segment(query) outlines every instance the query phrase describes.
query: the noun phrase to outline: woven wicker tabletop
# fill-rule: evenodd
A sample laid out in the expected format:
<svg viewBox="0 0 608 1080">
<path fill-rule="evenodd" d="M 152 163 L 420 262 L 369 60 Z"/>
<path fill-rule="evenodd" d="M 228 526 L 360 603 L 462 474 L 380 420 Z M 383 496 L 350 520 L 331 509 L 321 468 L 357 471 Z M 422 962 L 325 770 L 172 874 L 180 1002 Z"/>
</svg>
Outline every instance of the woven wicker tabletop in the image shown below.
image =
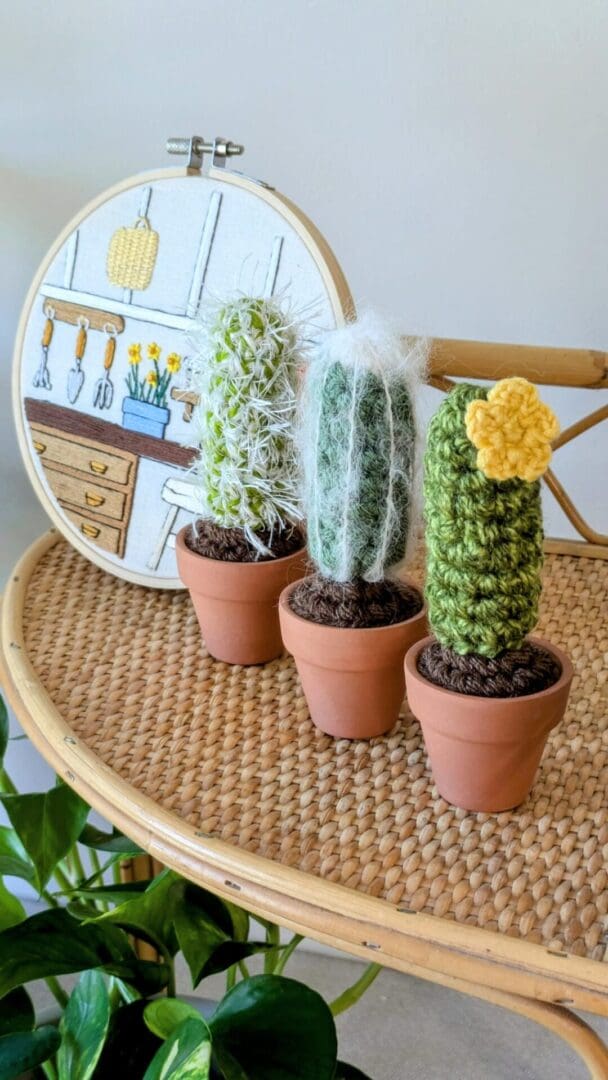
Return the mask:
<svg viewBox="0 0 608 1080">
<path fill-rule="evenodd" d="M 28 657 L 39 680 L 75 736 L 124 781 L 202 834 L 386 901 L 400 910 L 419 911 L 548 946 L 550 950 L 604 960 L 608 925 L 608 698 L 606 681 L 608 642 L 608 562 L 549 555 L 546 562 L 541 632 L 570 653 L 576 670 L 566 720 L 552 733 L 533 792 L 519 810 L 495 815 L 467 813 L 447 805 L 434 788 L 418 724 L 406 708 L 390 735 L 367 742 L 334 741 L 312 726 L 291 658 L 287 655 L 265 666 L 246 669 L 216 662 L 207 655 L 187 593 L 145 589 L 114 578 L 89 563 L 62 540 L 45 549 L 26 586 L 22 630 Z"/>
</svg>

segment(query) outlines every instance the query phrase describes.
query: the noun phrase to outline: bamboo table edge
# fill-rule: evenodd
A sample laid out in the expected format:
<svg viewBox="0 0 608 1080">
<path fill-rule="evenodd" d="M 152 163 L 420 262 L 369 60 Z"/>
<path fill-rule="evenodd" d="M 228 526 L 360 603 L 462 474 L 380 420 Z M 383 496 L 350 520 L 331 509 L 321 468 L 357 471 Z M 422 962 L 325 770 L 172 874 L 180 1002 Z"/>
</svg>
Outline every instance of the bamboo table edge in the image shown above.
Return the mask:
<svg viewBox="0 0 608 1080">
<path fill-rule="evenodd" d="M 30 545 L 11 573 L 3 598 L 0 640 L 0 673 L 5 693 L 26 734 L 57 773 L 103 816 L 137 842 L 154 858 L 211 891 L 281 925 L 361 959 L 446 985 L 514 1009 L 515 996 L 556 1006 L 567 1006 L 608 1017 L 608 975 L 602 962 L 550 950 L 544 946 L 432 915 L 408 910 L 241 849 L 196 830 L 121 779 L 74 735 L 37 677 L 26 653 L 22 622 L 23 603 L 31 575 L 43 554 L 62 537 L 54 528 Z"/>
</svg>

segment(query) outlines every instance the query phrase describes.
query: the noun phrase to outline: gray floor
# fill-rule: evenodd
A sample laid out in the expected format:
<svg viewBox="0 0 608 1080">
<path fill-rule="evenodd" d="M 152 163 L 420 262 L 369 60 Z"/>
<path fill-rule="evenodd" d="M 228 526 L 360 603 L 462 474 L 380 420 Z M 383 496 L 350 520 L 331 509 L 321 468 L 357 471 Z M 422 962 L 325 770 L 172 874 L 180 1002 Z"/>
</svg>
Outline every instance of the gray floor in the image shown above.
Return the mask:
<svg viewBox="0 0 608 1080">
<path fill-rule="evenodd" d="M 337 1019 L 340 1058 L 360 1067 L 374 1080 L 589 1080 L 586 1069 L 563 1041 L 533 1023 L 502 1010 L 418 979 L 386 970 L 381 973 L 358 1005 Z M 364 965 L 346 959 L 300 950 L 291 960 L 285 974 L 311 985 L 330 1001 L 359 976 Z M 217 1000 L 224 993 L 224 976 L 213 976 L 198 989 L 202 996 Z M 185 969 L 180 967 L 177 990 L 185 994 L 192 994 Z M 608 1042 L 608 1020 L 586 1017 Z M 36 986 L 33 994 L 38 1007 L 48 1004 L 46 988 Z M 63 982 L 67 988 L 72 981 L 66 978 Z"/>
</svg>

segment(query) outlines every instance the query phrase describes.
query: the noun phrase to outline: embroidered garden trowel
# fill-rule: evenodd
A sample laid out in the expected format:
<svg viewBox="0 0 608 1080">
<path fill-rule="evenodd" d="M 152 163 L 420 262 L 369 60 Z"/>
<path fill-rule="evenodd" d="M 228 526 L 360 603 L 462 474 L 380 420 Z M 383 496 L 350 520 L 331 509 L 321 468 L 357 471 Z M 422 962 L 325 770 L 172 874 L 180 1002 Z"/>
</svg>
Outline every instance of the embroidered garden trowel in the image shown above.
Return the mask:
<svg viewBox="0 0 608 1080">
<path fill-rule="evenodd" d="M 79 320 L 79 326 L 76 341 L 74 362 L 74 366 L 68 371 L 67 390 L 67 395 L 71 404 L 75 403 L 81 391 L 84 380 L 84 373 L 81 367 L 87 341 L 87 331 L 89 324 L 88 320 L 84 317 Z"/>
</svg>

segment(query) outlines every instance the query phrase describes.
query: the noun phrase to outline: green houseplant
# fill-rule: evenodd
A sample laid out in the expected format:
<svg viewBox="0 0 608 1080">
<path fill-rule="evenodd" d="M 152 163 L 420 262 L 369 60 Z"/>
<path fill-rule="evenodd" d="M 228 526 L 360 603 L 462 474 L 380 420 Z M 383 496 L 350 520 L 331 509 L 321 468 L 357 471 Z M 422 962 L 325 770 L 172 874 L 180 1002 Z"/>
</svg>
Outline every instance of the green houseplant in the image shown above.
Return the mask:
<svg viewBox="0 0 608 1080">
<path fill-rule="evenodd" d="M 251 664 L 269 661 L 280 654 L 282 647 L 276 605 L 282 586 L 303 575 L 305 564 L 304 538 L 299 526 L 298 469 L 294 435 L 297 381 L 302 349 L 299 325 L 284 312 L 277 300 L 239 296 L 235 299 L 204 307 L 193 341 L 191 388 L 200 398 L 193 420 L 197 427 L 194 479 L 201 510 L 200 519 L 177 534 L 176 548 L 179 573 L 191 594 L 205 641 L 213 657 L 233 663 Z"/>
<path fill-rule="evenodd" d="M 313 719 L 325 733 L 348 738 L 369 737 L 388 731 L 396 721 L 404 692 L 402 661 L 407 647 L 426 632 L 423 602 L 419 591 L 396 576 L 416 529 L 415 483 L 417 444 L 415 400 L 426 357 L 425 342 L 404 340 L 372 313 L 327 335 L 306 371 L 301 412 L 301 443 L 309 552 L 318 572 L 285 589 L 279 605 L 284 643 L 294 656 Z"/>
<path fill-rule="evenodd" d="M 560 721 L 566 706 L 573 669 L 568 658 L 551 644 L 528 636 L 537 624 L 543 554 L 543 533 L 539 478 L 548 465 L 558 424 L 550 409 L 540 401 L 535 387 L 522 378 L 500 380 L 492 389 L 462 383 L 446 397 L 430 423 L 425 461 L 425 504 L 427 555 L 426 594 L 434 637 L 415 644 L 406 657 L 406 677 L 409 705 L 421 723 L 437 786 L 447 800 L 469 810 L 501 810 L 519 804 L 529 793 L 550 729 Z"/>
<path fill-rule="evenodd" d="M 47 792 L 18 794 L 2 763 L 8 736 L 7 714 L 0 697 L 0 795 L 11 825 L 0 827 L 0 1080 L 12 1080 L 24 1073 L 54 1080 L 101 1080 L 123 1076 L 149 1080 L 366 1080 L 362 1072 L 337 1060 L 334 1015 L 356 1002 L 380 969 L 374 964 L 330 1006 L 312 989 L 284 975 L 285 966 L 301 939 L 298 935 L 282 946 L 275 925 L 265 922 L 259 941 L 251 941 L 248 914 L 166 869 L 149 881 L 125 883 L 120 880 L 120 863 L 142 849 L 115 830 L 107 834 L 87 823 L 89 807 L 62 782 Z M 226 995 L 205 1017 L 190 1001 L 176 996 L 175 961 L 179 952 L 184 956 L 194 988 L 211 974 L 226 972 Z M 36 888 L 47 909 L 28 918 L 22 904 L 4 885 L 3 875 L 17 876 Z M 44 979 L 58 1007 L 51 1023 L 37 1018 L 26 986 L 34 979 Z M 154 945 L 158 960 L 141 960 L 134 947 L 133 936 Z M 263 973 L 250 976 L 246 962 L 257 953 L 263 958 Z M 76 986 L 68 993 L 61 977 L 80 972 Z"/>
</svg>

